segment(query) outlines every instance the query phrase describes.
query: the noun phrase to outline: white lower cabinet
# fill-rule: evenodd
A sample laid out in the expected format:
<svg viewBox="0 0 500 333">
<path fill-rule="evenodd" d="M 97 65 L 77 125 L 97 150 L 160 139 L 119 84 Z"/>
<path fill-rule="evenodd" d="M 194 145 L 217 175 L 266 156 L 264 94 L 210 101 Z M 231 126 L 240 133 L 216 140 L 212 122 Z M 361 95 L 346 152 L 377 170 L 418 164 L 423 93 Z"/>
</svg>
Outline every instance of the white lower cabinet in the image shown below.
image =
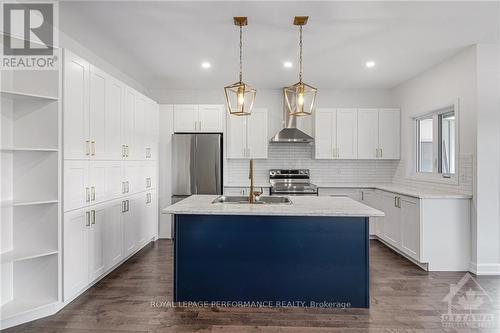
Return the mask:
<svg viewBox="0 0 500 333">
<path fill-rule="evenodd" d="M 64 300 L 68 300 L 80 291 L 88 284 L 88 228 L 90 224 L 90 212 L 86 210 L 78 210 L 64 214 L 64 239 L 63 237 L 64 259 L 63 263 L 64 269 Z"/>
<path fill-rule="evenodd" d="M 371 228 L 370 234 L 377 236 L 381 241 L 408 258 L 431 271 L 465 271 L 469 270 L 470 254 L 470 199 L 464 198 L 416 198 L 380 190 L 368 190 L 362 192 L 362 201 L 366 204 L 384 212 L 385 217 L 370 218 Z"/>
<path fill-rule="evenodd" d="M 64 302 L 70 301 L 121 262 L 141 248 L 157 235 L 158 209 L 156 191 L 140 193 L 117 200 L 107 202 L 64 213 Z"/>
</svg>

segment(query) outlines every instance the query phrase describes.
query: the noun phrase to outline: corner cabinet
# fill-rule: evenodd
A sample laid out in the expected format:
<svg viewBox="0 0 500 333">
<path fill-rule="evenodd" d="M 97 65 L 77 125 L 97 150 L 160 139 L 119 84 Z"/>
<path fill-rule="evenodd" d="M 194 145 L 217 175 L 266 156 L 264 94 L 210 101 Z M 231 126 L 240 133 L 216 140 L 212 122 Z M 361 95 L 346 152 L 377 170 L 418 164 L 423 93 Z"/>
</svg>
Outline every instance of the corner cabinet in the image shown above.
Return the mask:
<svg viewBox="0 0 500 333">
<path fill-rule="evenodd" d="M 236 116 L 228 113 L 226 117 L 226 153 L 228 159 L 266 159 L 268 156 L 268 146 L 269 142 L 268 133 L 268 113 L 266 108 L 254 108 L 250 116 Z"/>
<path fill-rule="evenodd" d="M 180 104 L 178 105 L 174 105 L 174 132 L 179 133 L 222 133 L 224 130 L 224 105 L 210 105 Z"/>
<path fill-rule="evenodd" d="M 317 109 L 315 115 L 315 137 L 316 141 L 315 148 L 315 155 L 316 159 L 357 159 L 357 109 L 349 109 L 341 108 L 339 109 Z"/>
<path fill-rule="evenodd" d="M 358 159 L 400 159 L 400 109 L 392 109 L 387 108 L 383 109 L 358 109 Z"/>
</svg>

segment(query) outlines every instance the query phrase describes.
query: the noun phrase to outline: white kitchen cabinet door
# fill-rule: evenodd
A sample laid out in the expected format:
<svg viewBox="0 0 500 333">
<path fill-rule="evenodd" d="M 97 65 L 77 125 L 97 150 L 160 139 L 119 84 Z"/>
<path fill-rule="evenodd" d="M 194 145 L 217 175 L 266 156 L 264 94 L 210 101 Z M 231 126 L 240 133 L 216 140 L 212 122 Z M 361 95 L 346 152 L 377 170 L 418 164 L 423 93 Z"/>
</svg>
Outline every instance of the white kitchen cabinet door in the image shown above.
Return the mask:
<svg viewBox="0 0 500 333">
<path fill-rule="evenodd" d="M 64 96 L 63 100 L 64 106 L 64 159 L 83 159 L 88 158 L 90 154 L 89 109 L 89 63 L 78 57 L 65 49 L 64 56 Z"/>
<path fill-rule="evenodd" d="M 151 225 L 150 226 L 151 221 L 148 215 L 148 209 L 151 205 L 149 201 L 150 201 L 151 192 L 146 192 L 132 198 L 136 216 L 136 225 L 138 238 L 137 243 L 140 245 L 144 244 L 150 235 Z"/>
<path fill-rule="evenodd" d="M 78 161 L 66 160 L 64 163 L 64 199 L 63 203 L 65 212 L 86 206 L 90 204 L 91 197 L 90 196 L 89 173 L 89 160 Z"/>
<path fill-rule="evenodd" d="M 379 114 L 378 109 L 358 109 L 358 159 L 374 159 L 378 158 L 379 141 L 379 133 L 378 120 Z"/>
<path fill-rule="evenodd" d="M 122 214 L 123 236 L 124 247 L 124 255 L 127 256 L 135 250 L 137 246 L 138 235 L 137 234 L 136 219 L 137 215 L 134 215 L 135 211 L 137 208 L 134 204 L 133 200 L 129 197 L 124 200 L 124 211 Z"/>
<path fill-rule="evenodd" d="M 268 130 L 268 120 L 267 109 L 256 109 L 254 108 L 251 115 L 247 117 L 247 158 L 256 159 L 267 159 L 268 155 L 268 147 L 269 143 Z"/>
<path fill-rule="evenodd" d="M 356 159 L 358 154 L 357 151 L 357 140 L 358 136 L 357 127 L 357 109 L 337 109 L 336 134 L 337 139 L 336 142 L 337 147 L 336 156 L 337 158 L 346 159 Z"/>
<path fill-rule="evenodd" d="M 145 158 L 149 160 L 158 160 L 158 148 L 159 126 L 158 128 L 159 120 L 158 105 L 153 102 L 149 101 L 146 103 L 145 114 Z"/>
<path fill-rule="evenodd" d="M 135 99 L 134 122 L 134 131 L 133 143 L 130 149 L 130 158 L 136 160 L 142 160 L 146 158 L 145 139 L 146 135 L 145 130 L 145 112 L 146 102 L 144 98 L 136 93 Z"/>
<path fill-rule="evenodd" d="M 124 98 L 124 88 L 123 84 L 116 80 L 109 78 L 107 83 L 106 96 L 106 116 L 105 120 L 106 124 L 105 131 L 105 159 L 110 160 L 117 160 L 121 159 L 123 153 L 122 148 L 121 127 L 122 129 L 121 118 L 123 112 Z"/>
<path fill-rule="evenodd" d="M 106 192 L 105 197 L 109 200 L 116 199 L 122 196 L 123 192 L 122 175 L 122 163 L 126 163 L 121 161 L 106 161 L 105 180 L 105 190 Z"/>
<path fill-rule="evenodd" d="M 198 117 L 199 125 L 198 131 L 205 132 L 209 132 L 222 133 L 224 128 L 224 123 L 223 125 L 224 117 L 224 105 L 199 105 Z"/>
<path fill-rule="evenodd" d="M 143 190 L 149 190 L 153 189 L 157 187 L 157 171 L 158 171 L 156 162 L 148 162 L 144 164 L 144 171 L 142 175 L 143 183 Z"/>
<path fill-rule="evenodd" d="M 127 161 L 123 163 L 123 181 L 127 182 L 126 187 L 126 194 L 133 194 L 144 190 L 145 184 L 144 171 L 144 167 L 143 162 L 137 161 Z"/>
<path fill-rule="evenodd" d="M 89 166 L 89 173 L 90 195 L 90 202 L 93 204 L 105 201 L 109 199 L 107 196 L 106 181 L 107 161 L 90 161 Z"/>
<path fill-rule="evenodd" d="M 90 66 L 89 85 L 89 96 L 90 130 L 90 154 L 92 159 L 106 159 L 106 154 L 107 138 L 106 134 L 107 126 L 106 122 L 107 118 L 106 97 L 107 96 L 106 91 L 108 76 L 102 71 L 92 65 Z"/>
<path fill-rule="evenodd" d="M 126 159 L 128 159 L 130 154 L 130 150 L 133 149 L 134 132 L 135 98 L 135 94 L 133 90 L 126 88 L 125 90 L 124 105 L 122 109 L 121 126 L 121 130 L 122 152 L 122 156 Z"/>
<path fill-rule="evenodd" d="M 90 211 L 91 215 L 90 219 L 91 221 L 88 231 L 88 251 L 89 279 L 91 282 L 104 273 L 105 269 L 104 242 L 104 226 L 106 214 L 104 205 L 93 206 Z"/>
<path fill-rule="evenodd" d="M 194 132 L 198 131 L 198 105 L 190 105 L 186 104 L 184 105 L 174 105 L 174 132 Z"/>
<path fill-rule="evenodd" d="M 379 157 L 383 159 L 400 159 L 400 109 L 379 109 L 379 146 L 380 150 Z"/>
<path fill-rule="evenodd" d="M 64 300 L 68 301 L 87 285 L 88 281 L 88 232 L 90 224 L 90 212 L 82 209 L 64 214 L 64 233 L 63 242 L 64 254 L 63 258 L 64 262 L 64 277 L 63 281 L 64 287 Z"/>
<path fill-rule="evenodd" d="M 390 244 L 398 248 L 400 247 L 401 236 L 400 221 L 400 213 L 399 208 L 396 207 L 396 196 L 390 193 L 386 193 L 382 193 L 383 210 L 385 214 L 384 223 L 383 235 L 383 239 Z"/>
<path fill-rule="evenodd" d="M 336 151 L 336 141 L 337 113 L 336 109 L 317 109 L 315 115 L 315 159 L 330 159 L 334 158 Z"/>
<path fill-rule="evenodd" d="M 123 256 L 123 230 L 122 219 L 123 209 L 122 200 L 114 201 L 106 205 L 105 209 L 104 226 L 103 235 L 104 243 L 105 263 L 106 269 L 110 268 L 119 263 Z"/>
<path fill-rule="evenodd" d="M 152 238 L 158 236 L 159 228 L 159 207 L 158 209 L 159 202 L 156 189 L 150 192 L 149 204 L 148 202 L 147 207 L 147 212 L 146 219 L 148 222 L 149 229 L 148 233 L 148 237 Z"/>
<path fill-rule="evenodd" d="M 420 262 L 420 227 L 419 200 L 405 197 L 399 197 L 400 204 L 401 241 L 401 247 L 404 252 L 412 258 Z"/>
<path fill-rule="evenodd" d="M 242 159 L 246 158 L 247 154 L 247 116 L 240 116 L 230 115 L 228 112 L 226 120 L 226 155 L 228 159 Z"/>
</svg>

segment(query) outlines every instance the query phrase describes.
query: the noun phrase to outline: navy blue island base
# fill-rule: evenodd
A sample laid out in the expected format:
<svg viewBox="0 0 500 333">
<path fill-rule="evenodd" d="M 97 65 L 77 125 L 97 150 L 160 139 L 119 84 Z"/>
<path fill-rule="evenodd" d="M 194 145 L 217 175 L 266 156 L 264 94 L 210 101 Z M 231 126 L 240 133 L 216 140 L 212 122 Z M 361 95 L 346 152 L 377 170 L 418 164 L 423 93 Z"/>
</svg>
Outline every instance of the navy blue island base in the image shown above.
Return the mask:
<svg viewBox="0 0 500 333">
<path fill-rule="evenodd" d="M 174 302 L 263 302 L 257 304 L 293 304 L 309 307 L 342 307 L 369 308 L 369 230 L 367 217 L 286 216 L 212 215 L 175 214 L 174 270 Z"/>
</svg>

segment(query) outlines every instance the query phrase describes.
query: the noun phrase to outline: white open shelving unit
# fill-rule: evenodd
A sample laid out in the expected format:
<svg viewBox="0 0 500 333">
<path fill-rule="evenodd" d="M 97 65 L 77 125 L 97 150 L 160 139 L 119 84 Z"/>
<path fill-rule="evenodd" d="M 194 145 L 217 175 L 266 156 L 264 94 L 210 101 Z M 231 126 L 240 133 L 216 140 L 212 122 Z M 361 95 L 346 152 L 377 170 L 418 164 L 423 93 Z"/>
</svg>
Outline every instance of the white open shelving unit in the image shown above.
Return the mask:
<svg viewBox="0 0 500 333">
<path fill-rule="evenodd" d="M 61 143 L 61 70 L 18 70 L 1 72 L 0 97 L 1 103 L 0 116 L 0 166 L 1 180 L 0 214 L 1 220 L 0 269 L 1 301 L 0 307 L 1 329 L 27 320 L 25 318 L 35 319 L 56 308 L 61 300 L 61 173 L 62 160 Z"/>
</svg>

